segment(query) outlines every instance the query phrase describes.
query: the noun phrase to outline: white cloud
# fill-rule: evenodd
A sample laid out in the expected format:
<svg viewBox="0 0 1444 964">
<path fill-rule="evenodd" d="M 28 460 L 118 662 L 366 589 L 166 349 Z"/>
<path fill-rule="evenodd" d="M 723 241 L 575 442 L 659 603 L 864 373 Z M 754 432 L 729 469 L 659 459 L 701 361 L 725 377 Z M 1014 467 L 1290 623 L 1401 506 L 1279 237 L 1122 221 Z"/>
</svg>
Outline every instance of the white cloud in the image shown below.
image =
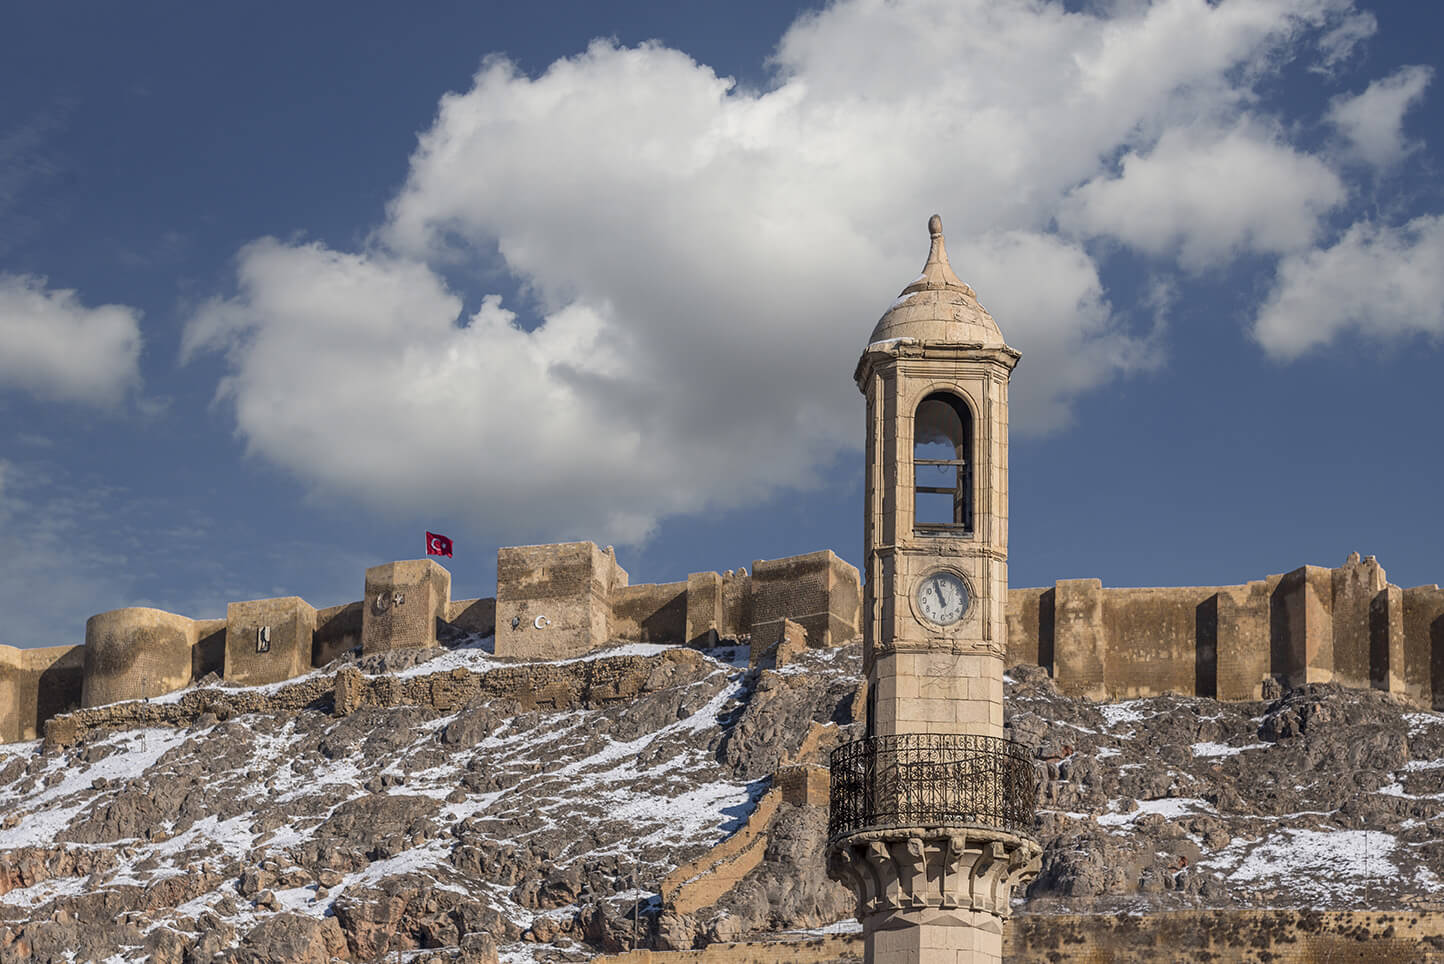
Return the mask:
<svg viewBox="0 0 1444 964">
<path fill-rule="evenodd" d="M 1403 133 L 1403 118 L 1406 112 L 1420 101 L 1432 77 L 1433 69 L 1423 66 L 1410 66 L 1401 69 L 1387 77 L 1373 82 L 1360 94 L 1336 98 L 1331 104 L 1327 118 L 1349 141 L 1353 150 L 1365 161 L 1377 167 L 1386 167 L 1399 161 L 1408 150 Z"/>
<path fill-rule="evenodd" d="M 1152 244 L 1135 221 L 1137 178 L 1105 197 L 1113 160 L 1128 156 L 1158 163 L 1178 144 L 1224 159 L 1255 160 L 1286 184 L 1261 215 L 1256 193 L 1220 195 L 1202 220 L 1191 194 L 1158 242 L 1202 259 L 1306 244 L 1339 185 L 1323 166 L 1292 149 L 1257 110 L 1255 84 L 1291 57 L 1317 57 L 1321 36 L 1354 16 L 1350 0 L 1165 1 L 1108 5 L 1102 13 L 1067 13 L 1060 5 L 969 0 L 851 0 L 801 18 L 778 44 L 773 87 L 746 91 L 680 52 L 654 43 L 627 49 L 602 40 L 531 78 L 502 57 L 487 58 L 469 90 L 447 95 L 412 158 L 409 176 L 365 250 L 261 241 L 241 252 L 238 294 L 210 304 L 190 323 L 187 351 L 225 345 L 232 372 L 224 387 L 250 448 L 327 490 L 345 492 L 387 509 L 457 513 L 501 540 L 519 532 L 635 541 L 668 514 L 753 502 L 780 487 L 807 485 L 830 459 L 860 443 L 861 401 L 847 376 L 878 314 L 915 274 L 927 250 L 923 222 L 936 209 L 946 217 L 958 270 L 971 281 L 1026 361 L 1012 393 L 1015 431 L 1042 431 L 1065 423 L 1077 394 L 1158 360 L 1151 324 L 1133 325 L 1113 313 L 1087 250 L 1051 229 L 1062 200 L 1079 184 L 1098 184 L 1085 209 L 1090 229 Z M 469 317 L 439 277 L 494 271 L 499 263 L 537 303 L 542 325 L 528 332 L 492 297 Z"/>
<path fill-rule="evenodd" d="M 139 358 L 142 343 L 139 327 L 139 314 L 135 309 L 119 305 L 85 306 L 73 290 L 48 288 L 44 279 L 27 275 L 0 274 L 0 388 L 21 389 L 43 398 L 113 407 L 140 385 Z"/>
<path fill-rule="evenodd" d="M 1288 360 L 1331 341 L 1348 329 L 1373 338 L 1395 340 L 1420 333 L 1438 340 L 1444 332 L 1444 217 L 1418 217 L 1399 229 L 1366 222 L 1355 223 L 1333 247 L 1286 257 L 1279 268 L 1276 284 L 1257 315 L 1253 335 L 1272 356 Z"/>
<path fill-rule="evenodd" d="M 1086 235 L 1114 237 L 1156 257 L 1177 255 L 1185 267 L 1196 270 L 1224 263 L 1243 251 L 1282 253 L 1305 247 L 1315 239 L 1321 216 L 1347 198 L 1343 182 L 1323 161 L 1284 144 L 1277 133 L 1246 122 L 1226 131 L 1189 127 L 1167 131 L 1147 154 L 1131 152 L 1123 158 L 1119 175 L 1094 178 L 1071 194 L 1060 213 L 1061 224 Z"/>
<path fill-rule="evenodd" d="M 111 509 L 110 494 L 100 486 L 78 488 L 68 485 L 60 475 L 35 464 L 22 464 L 0 459 L 0 615 L 0 644 L 24 646 L 72 645 L 84 642 L 84 624 L 97 600 L 121 598 L 126 582 L 125 557 L 98 549 L 90 533 L 95 520 Z"/>
</svg>

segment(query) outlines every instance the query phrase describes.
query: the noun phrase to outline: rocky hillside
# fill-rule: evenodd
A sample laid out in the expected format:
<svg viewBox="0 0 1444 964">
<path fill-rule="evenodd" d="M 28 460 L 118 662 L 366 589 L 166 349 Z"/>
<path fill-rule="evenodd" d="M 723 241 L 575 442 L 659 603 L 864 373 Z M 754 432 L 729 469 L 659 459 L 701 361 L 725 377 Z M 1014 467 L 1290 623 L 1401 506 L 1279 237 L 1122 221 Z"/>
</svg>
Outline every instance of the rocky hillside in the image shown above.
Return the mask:
<svg viewBox="0 0 1444 964">
<path fill-rule="evenodd" d="M 748 671 L 745 651 L 628 646 L 576 661 L 522 665 L 493 661 L 484 640 L 463 639 L 448 649 L 345 660 L 290 685 L 241 689 L 212 685 L 153 701 L 83 711 L 52 726 L 49 741 L 0 746 L 0 961 L 366 961 L 398 951 L 406 960 L 580 960 L 633 943 L 676 948 L 785 930 L 849 927 L 850 896 L 824 876 L 825 809 L 773 800 L 745 834 L 762 828 L 760 861 L 706 906 L 683 914 L 659 902 L 663 877 L 743 828 L 783 764 L 813 759 L 852 733 L 860 647 L 811 652 L 779 671 Z M 1406 906 L 1444 899 L 1444 845 L 1435 840 L 1444 803 L 1444 715 L 1409 711 L 1384 695 L 1311 687 L 1259 705 L 1163 698 L 1100 706 L 1061 698 L 1041 670 L 1019 666 L 1009 676 L 1012 735 L 1033 747 L 1044 773 L 1037 833 L 1046 847 L 1042 871 L 1019 913 L 1228 906 Z"/>
</svg>

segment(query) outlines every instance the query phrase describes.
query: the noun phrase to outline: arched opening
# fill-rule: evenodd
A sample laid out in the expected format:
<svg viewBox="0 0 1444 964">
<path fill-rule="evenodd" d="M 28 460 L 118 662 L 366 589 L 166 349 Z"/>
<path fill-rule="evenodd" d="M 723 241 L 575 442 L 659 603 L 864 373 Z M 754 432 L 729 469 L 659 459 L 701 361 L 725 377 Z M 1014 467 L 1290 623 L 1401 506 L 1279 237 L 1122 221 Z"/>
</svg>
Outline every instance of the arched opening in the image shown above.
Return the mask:
<svg viewBox="0 0 1444 964">
<path fill-rule="evenodd" d="M 972 415 L 966 404 L 954 395 L 939 392 L 928 395 L 918 406 L 914 420 L 914 521 L 916 530 L 955 533 L 972 531 Z"/>
</svg>

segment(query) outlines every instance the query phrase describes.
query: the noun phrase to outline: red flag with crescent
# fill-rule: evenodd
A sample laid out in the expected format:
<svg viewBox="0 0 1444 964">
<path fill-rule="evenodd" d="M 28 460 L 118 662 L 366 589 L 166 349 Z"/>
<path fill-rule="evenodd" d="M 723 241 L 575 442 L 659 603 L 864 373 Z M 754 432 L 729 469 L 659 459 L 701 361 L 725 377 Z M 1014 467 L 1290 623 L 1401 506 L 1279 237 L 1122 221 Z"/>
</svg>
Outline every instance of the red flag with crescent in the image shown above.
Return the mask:
<svg viewBox="0 0 1444 964">
<path fill-rule="evenodd" d="M 453 541 L 446 536 L 426 531 L 427 555 L 433 555 L 453 557 Z"/>
</svg>

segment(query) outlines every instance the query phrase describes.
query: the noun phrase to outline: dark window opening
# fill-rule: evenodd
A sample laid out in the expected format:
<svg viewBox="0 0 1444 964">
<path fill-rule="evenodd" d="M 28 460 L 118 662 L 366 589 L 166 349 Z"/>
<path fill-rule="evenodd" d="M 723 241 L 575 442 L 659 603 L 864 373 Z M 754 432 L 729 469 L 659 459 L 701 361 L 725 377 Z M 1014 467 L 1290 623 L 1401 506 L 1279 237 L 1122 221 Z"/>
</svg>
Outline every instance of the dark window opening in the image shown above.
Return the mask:
<svg viewBox="0 0 1444 964">
<path fill-rule="evenodd" d="M 970 411 L 960 399 L 945 393 L 935 393 L 926 397 L 919 405 L 914 417 L 914 524 L 918 531 L 972 531 L 972 420 Z"/>
</svg>

